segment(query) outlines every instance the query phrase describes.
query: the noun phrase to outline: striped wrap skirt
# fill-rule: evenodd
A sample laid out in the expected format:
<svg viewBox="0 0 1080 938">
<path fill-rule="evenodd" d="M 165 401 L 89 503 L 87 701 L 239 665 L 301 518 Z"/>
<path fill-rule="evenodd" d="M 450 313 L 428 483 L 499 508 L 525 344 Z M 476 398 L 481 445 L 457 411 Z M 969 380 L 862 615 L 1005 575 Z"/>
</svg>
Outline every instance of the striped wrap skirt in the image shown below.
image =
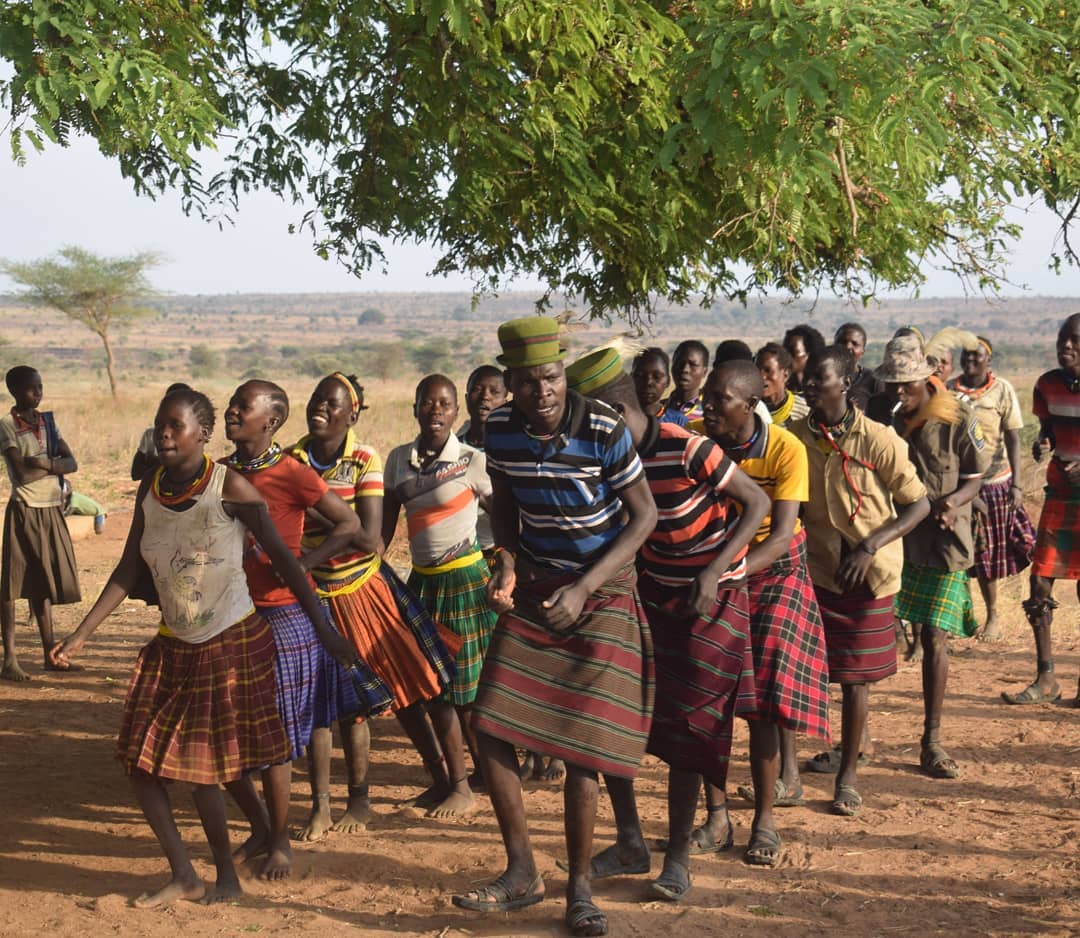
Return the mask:
<svg viewBox="0 0 1080 938">
<path fill-rule="evenodd" d="M 341 719 L 381 712 L 390 706 L 391 695 L 374 674 L 360 663 L 347 670 L 327 652 L 319 639 L 314 626 L 299 603 L 276 607 L 257 607 L 257 611 L 271 627 L 276 648 L 275 663 L 278 709 L 292 748 L 290 758 L 295 760 L 304 754 L 315 728 L 327 727 Z"/>
<path fill-rule="evenodd" d="M 788 554 L 748 579 L 751 645 L 753 653 L 758 717 L 789 730 L 826 740 L 830 740 L 828 687 L 829 676 L 824 629 L 806 563 L 806 534 L 803 529 L 794 537 Z"/>
<path fill-rule="evenodd" d="M 480 673 L 497 617 L 487 602 L 486 587 L 490 574 L 489 565 L 478 550 L 472 563 L 456 566 L 444 572 L 432 572 L 414 567 L 407 584 L 438 623 L 452 631 L 462 642 L 455 659 L 456 673 L 447 694 L 447 700 L 457 706 L 468 706 L 475 700 Z"/>
<path fill-rule="evenodd" d="M 674 768 L 702 774 L 707 782 L 722 788 L 726 784 L 735 714 L 753 714 L 756 702 L 750 641 L 748 601 L 745 585 L 722 585 L 707 616 L 696 616 L 684 605 L 690 586 L 676 587 L 660 583 L 644 572 L 639 580 L 639 590 L 654 642 L 656 666 L 656 701 L 647 750 Z"/>
<path fill-rule="evenodd" d="M 1080 497 L 1070 491 L 1057 491 L 1047 485 L 1045 502 L 1040 517 L 1032 567 L 1032 574 L 1055 579 L 1080 580 Z"/>
<path fill-rule="evenodd" d="M 390 694 L 394 711 L 436 698 L 451 685 L 455 674 L 455 657 L 460 646 L 459 637 L 437 623 L 415 595 L 387 564 L 377 560 L 351 582 L 335 585 L 333 592 L 319 591 L 330 609 L 332 620 L 340 633 L 356 648 L 358 655 Z"/>
<path fill-rule="evenodd" d="M 983 485 L 979 493 L 987 509 L 984 516 L 982 547 L 974 556 L 972 571 L 977 577 L 987 580 L 998 580 L 1020 573 L 1030 565 L 1035 536 L 1035 532 L 1025 508 L 1014 509 L 1011 499 L 1012 476 L 1002 481 Z"/>
<path fill-rule="evenodd" d="M 203 644 L 190 644 L 160 633 L 141 650 L 129 685 L 116 752 L 129 773 L 140 771 L 161 779 L 207 785 L 238 780 L 245 771 L 288 760 L 291 747 L 277 708 L 274 637 L 268 624 L 254 613 Z"/>
<path fill-rule="evenodd" d="M 653 707 L 653 652 L 649 630 L 637 593 L 633 568 L 629 565 L 588 598 L 577 621 L 565 631 L 557 631 L 544 624 L 538 606 L 558 588 L 574 581 L 578 574 L 560 574 L 535 568 L 519 557 L 513 610 L 499 617 L 483 667 L 473 711 L 473 726 L 476 730 L 528 750 L 560 758 L 583 769 L 628 778 L 635 777 L 646 747 Z"/>
<path fill-rule="evenodd" d="M 843 684 L 874 683 L 892 675 L 897 671 L 894 596 L 875 597 L 864 582 L 851 593 L 837 594 L 816 586 L 815 593 L 824 627 L 830 683 Z"/>
<path fill-rule="evenodd" d="M 6 602 L 22 599 L 38 602 L 46 600 L 55 605 L 79 602 L 81 598 L 74 550 L 61 507 L 38 508 L 28 506 L 14 496 L 8 502 L 4 519 L 0 590 L 0 600 Z"/>
<path fill-rule="evenodd" d="M 975 616 L 970 587 L 970 579 L 966 571 L 953 571 L 909 563 L 904 563 L 901 588 L 895 599 L 896 616 L 913 623 L 931 626 L 960 637 L 972 637 L 979 627 Z"/>
</svg>

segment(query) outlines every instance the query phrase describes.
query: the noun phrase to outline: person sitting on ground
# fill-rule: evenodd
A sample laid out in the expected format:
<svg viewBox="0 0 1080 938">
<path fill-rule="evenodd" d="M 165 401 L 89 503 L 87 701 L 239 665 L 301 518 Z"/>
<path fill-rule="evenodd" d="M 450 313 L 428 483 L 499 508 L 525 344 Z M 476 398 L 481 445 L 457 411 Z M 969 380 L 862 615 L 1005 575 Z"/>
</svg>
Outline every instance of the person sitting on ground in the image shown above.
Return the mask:
<svg viewBox="0 0 1080 938">
<path fill-rule="evenodd" d="M 1030 596 L 1022 605 L 1033 630 L 1037 662 L 1036 678 L 1029 686 L 1016 693 L 1002 693 L 1006 703 L 1021 705 L 1057 701 L 1062 693 L 1054 672 L 1051 633 L 1054 609 L 1059 605 L 1052 597 L 1055 579 L 1075 580 L 1080 599 L 1080 550 L 1076 532 L 1080 529 L 1080 424 L 1076 421 L 1077 403 L 1080 399 L 1080 314 L 1072 314 L 1063 323 L 1056 338 L 1059 368 L 1039 376 L 1033 392 L 1033 413 L 1040 423 L 1039 435 L 1032 447 L 1032 455 L 1038 463 L 1047 453 L 1052 453 L 1047 470 L 1046 500 L 1040 517 L 1030 581 Z M 1080 686 L 1079 682 L 1073 706 L 1080 707 Z"/>
<path fill-rule="evenodd" d="M 10 496 L 4 516 L 2 559 L 0 563 L 0 628 L 3 640 L 4 658 L 0 678 L 17 682 L 31 680 L 18 662 L 15 641 L 15 602 L 26 598 L 37 624 L 42 645 L 45 671 L 67 671 L 73 668 L 51 661 L 48 650 L 54 645 L 52 605 L 78 603 L 81 597 L 74 551 L 62 510 L 62 476 L 76 472 L 78 467 L 70 448 L 60 433 L 51 412 L 39 412 L 44 390 L 40 373 L 28 365 L 12 367 L 5 376 L 7 389 L 14 399 L 14 406 L 0 418 L 0 449 L 10 483 Z"/>
<path fill-rule="evenodd" d="M 971 637 L 977 629 L 967 572 L 973 558 L 972 500 L 977 496 L 983 476 L 990 463 L 990 453 L 973 412 L 949 392 L 933 374 L 933 367 L 924 356 L 921 342 L 914 335 L 892 339 L 886 347 L 883 364 L 875 371 L 878 380 L 895 388 L 899 403 L 893 427 L 908 442 L 909 454 L 928 493 L 932 513 L 904 537 L 904 563 L 900 590 L 896 598 L 896 615 L 911 622 L 921 644 L 924 724 L 919 763 L 923 772 L 934 778 L 957 778 L 960 769 L 941 744 L 940 728 L 948 671 L 948 635 Z"/>
</svg>

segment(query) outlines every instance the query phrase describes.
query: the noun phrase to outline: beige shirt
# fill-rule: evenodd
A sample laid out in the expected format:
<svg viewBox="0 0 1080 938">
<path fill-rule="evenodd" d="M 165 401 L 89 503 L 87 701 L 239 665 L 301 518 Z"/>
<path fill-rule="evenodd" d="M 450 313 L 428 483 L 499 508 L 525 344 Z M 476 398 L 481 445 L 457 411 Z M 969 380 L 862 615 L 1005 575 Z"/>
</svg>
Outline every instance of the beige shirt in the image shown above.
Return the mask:
<svg viewBox="0 0 1080 938">
<path fill-rule="evenodd" d="M 1025 424 L 1015 390 L 1008 381 L 996 375 L 992 375 L 990 387 L 967 392 L 963 389 L 961 378 L 952 380 L 948 386 L 959 398 L 973 409 L 991 456 L 990 466 L 986 474 L 984 484 L 1006 482 L 1012 475 L 1004 443 L 1004 431 L 1009 430 L 1021 430 Z"/>
<path fill-rule="evenodd" d="M 788 428 L 806 445 L 810 482 L 809 499 L 804 508 L 804 526 L 807 532 L 808 569 L 815 585 L 836 593 L 843 593 L 834 576 L 842 558 L 873 532 L 896 517 L 894 504 L 907 505 L 917 501 L 927 494 L 909 457 L 908 446 L 892 429 L 869 419 L 856 409 L 851 428 L 836 442 L 851 458 L 846 465 L 853 487 L 845 477 L 842 457 L 823 439 L 811 431 L 807 417 Z M 898 538 L 876 551 L 865 581 L 876 598 L 894 594 L 899 590 L 904 556 L 902 539 Z"/>
<path fill-rule="evenodd" d="M 0 417 L 0 453 L 3 453 L 13 495 L 29 507 L 41 508 L 61 506 L 62 502 L 59 477 L 51 474 L 35 481 L 20 485 L 13 470 L 9 453 L 13 449 L 21 456 L 31 456 L 48 455 L 44 424 L 40 421 L 38 433 L 25 429 L 18 429 L 14 418 L 10 412 Z"/>
</svg>

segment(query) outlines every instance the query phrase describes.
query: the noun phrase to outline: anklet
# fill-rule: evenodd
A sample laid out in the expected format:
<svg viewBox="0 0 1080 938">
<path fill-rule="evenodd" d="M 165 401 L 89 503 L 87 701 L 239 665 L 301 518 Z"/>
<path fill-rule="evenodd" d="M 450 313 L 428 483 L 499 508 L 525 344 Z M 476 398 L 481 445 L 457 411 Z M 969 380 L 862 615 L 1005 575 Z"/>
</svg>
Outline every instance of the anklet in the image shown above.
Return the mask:
<svg viewBox="0 0 1080 938">
<path fill-rule="evenodd" d="M 712 814 L 727 810 L 727 803 L 719 805 L 707 805 L 706 809 L 708 814 Z"/>
<path fill-rule="evenodd" d="M 369 796 L 369 783 L 365 783 L 358 785 L 348 785 L 348 794 L 350 799 L 355 798 L 367 799 Z"/>
<path fill-rule="evenodd" d="M 330 792 L 322 792 L 320 793 L 313 793 L 312 798 L 313 806 L 317 809 L 322 802 L 329 802 L 330 796 Z"/>
<path fill-rule="evenodd" d="M 1053 659 L 1048 659 L 1046 660 L 1038 660 L 1037 665 L 1037 673 L 1039 674 L 1054 673 L 1054 664 Z"/>
</svg>

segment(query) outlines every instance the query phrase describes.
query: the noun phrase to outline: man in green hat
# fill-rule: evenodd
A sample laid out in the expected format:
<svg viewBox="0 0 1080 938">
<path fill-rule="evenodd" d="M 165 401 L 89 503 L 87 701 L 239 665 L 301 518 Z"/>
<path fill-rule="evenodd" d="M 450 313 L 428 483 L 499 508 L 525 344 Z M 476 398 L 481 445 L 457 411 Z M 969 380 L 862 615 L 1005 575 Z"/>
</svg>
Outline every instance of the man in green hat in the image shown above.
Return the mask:
<svg viewBox="0 0 1080 938">
<path fill-rule="evenodd" d="M 613 409 L 568 390 L 557 322 L 544 316 L 504 322 L 498 332 L 512 403 L 490 413 L 486 426 L 486 451 L 493 488 L 492 513 L 497 558 L 487 595 L 501 614 L 488 651 L 474 707 L 473 725 L 477 735 L 482 767 L 507 851 L 507 869 L 490 884 L 453 897 L 457 906 L 478 911 L 512 911 L 540 902 L 545 894 L 529 840 L 515 746 L 564 759 L 567 766 L 564 800 L 569 869 L 566 924 L 572 935 L 606 935 L 607 917 L 592 901 L 590 869 L 599 773 L 633 779 L 643 756 L 651 720 L 653 697 L 651 642 L 636 590 L 634 555 L 656 523 L 657 511 L 626 427 Z"/>
</svg>

